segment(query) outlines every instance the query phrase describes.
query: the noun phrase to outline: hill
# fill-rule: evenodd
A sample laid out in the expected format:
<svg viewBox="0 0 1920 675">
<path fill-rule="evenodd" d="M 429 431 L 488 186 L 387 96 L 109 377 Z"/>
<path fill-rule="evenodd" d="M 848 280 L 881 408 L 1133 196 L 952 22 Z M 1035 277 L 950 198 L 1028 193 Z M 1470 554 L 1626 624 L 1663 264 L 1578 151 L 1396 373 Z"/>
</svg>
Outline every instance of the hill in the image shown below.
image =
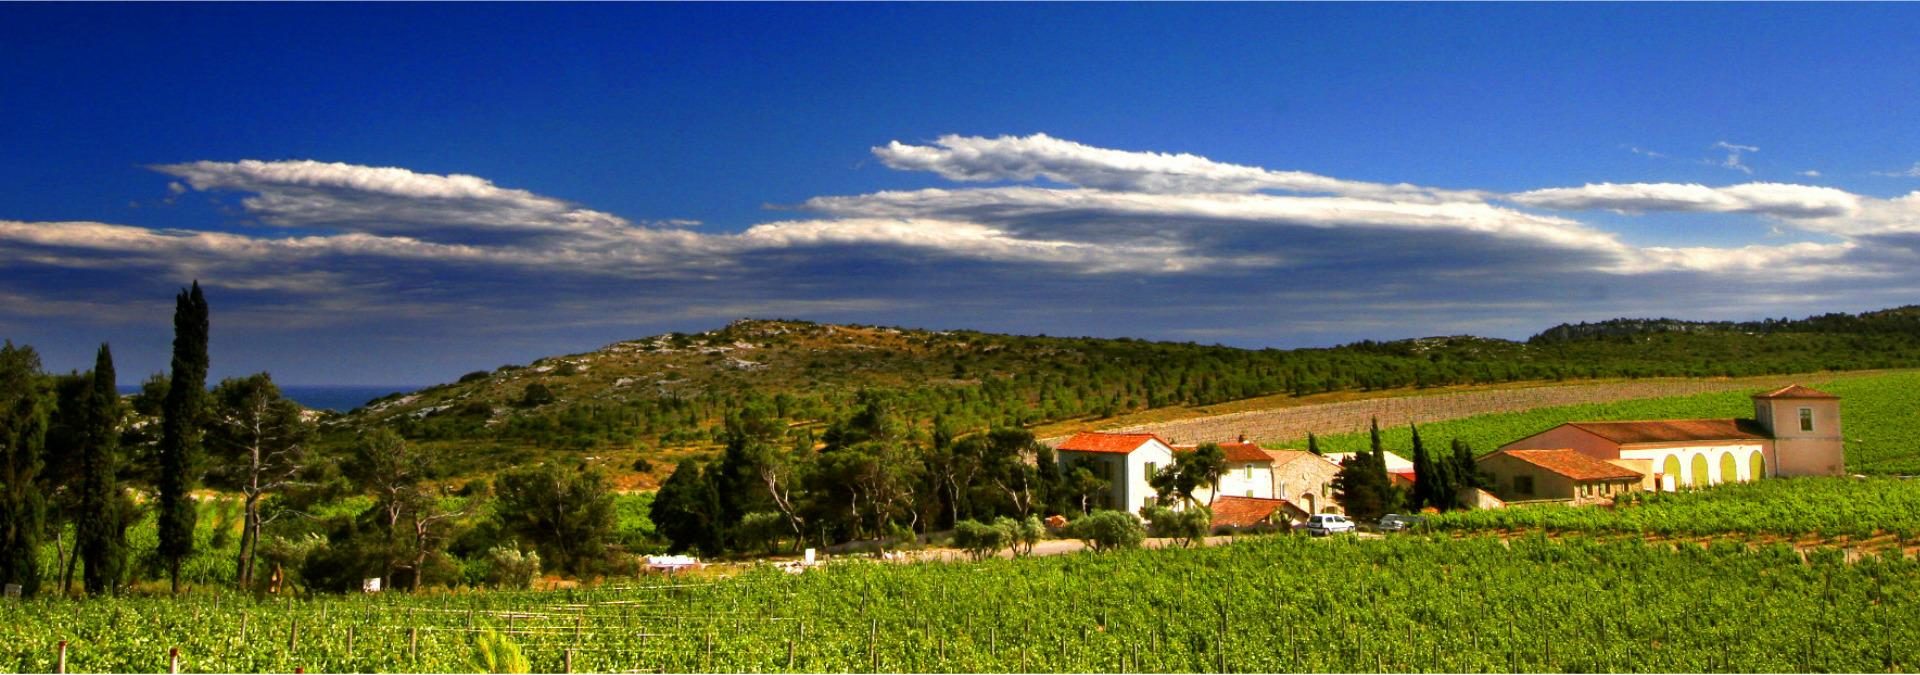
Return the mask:
<svg viewBox="0 0 1920 675">
<path fill-rule="evenodd" d="M 673 456 L 713 448 L 725 419 L 748 406 L 761 406 L 787 425 L 794 443 L 812 443 L 827 424 L 849 416 L 862 390 L 878 391 L 919 430 L 940 426 L 957 434 L 997 426 L 1104 418 L 1173 406 L 1200 406 L 1262 396 L 1577 379 L 1670 376 L 1728 376 L 1920 366 L 1920 307 L 1884 311 L 1743 324 L 1634 319 L 1554 327 L 1524 342 L 1462 336 L 1357 343 L 1333 348 L 1256 350 L 1129 339 L 1066 338 L 748 319 L 700 334 L 669 334 L 616 343 L 597 350 L 471 373 L 458 381 L 376 400 L 326 424 L 335 442 L 346 442 L 366 427 L 386 426 L 417 442 L 457 445 L 457 472 L 482 472 L 564 451 L 640 468 L 630 482 L 646 486 Z"/>
</svg>

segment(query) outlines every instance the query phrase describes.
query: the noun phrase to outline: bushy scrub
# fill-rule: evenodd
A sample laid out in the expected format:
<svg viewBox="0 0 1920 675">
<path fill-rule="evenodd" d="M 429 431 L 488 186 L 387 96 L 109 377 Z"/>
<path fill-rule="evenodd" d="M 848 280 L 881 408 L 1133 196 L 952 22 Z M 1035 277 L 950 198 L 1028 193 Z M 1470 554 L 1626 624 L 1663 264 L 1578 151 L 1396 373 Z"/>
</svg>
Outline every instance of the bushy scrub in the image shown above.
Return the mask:
<svg viewBox="0 0 1920 675">
<path fill-rule="evenodd" d="M 540 555 L 536 552 L 521 552 L 515 543 L 510 543 L 491 549 L 488 554 L 488 563 L 487 584 L 496 588 L 515 589 L 525 589 L 530 588 L 534 579 L 540 574 L 541 568 Z"/>
<path fill-rule="evenodd" d="M 1100 510 L 1069 523 L 1065 531 L 1068 536 L 1082 541 L 1095 551 L 1104 551 L 1139 547 L 1145 539 L 1145 530 L 1138 518 L 1126 512 L 1110 510 Z"/>
<path fill-rule="evenodd" d="M 1142 510 L 1149 523 L 1150 532 L 1155 537 L 1181 540 L 1185 545 L 1191 546 L 1202 542 L 1210 530 L 1212 515 L 1208 509 L 1197 507 L 1175 510 L 1162 506 L 1150 506 Z"/>
</svg>

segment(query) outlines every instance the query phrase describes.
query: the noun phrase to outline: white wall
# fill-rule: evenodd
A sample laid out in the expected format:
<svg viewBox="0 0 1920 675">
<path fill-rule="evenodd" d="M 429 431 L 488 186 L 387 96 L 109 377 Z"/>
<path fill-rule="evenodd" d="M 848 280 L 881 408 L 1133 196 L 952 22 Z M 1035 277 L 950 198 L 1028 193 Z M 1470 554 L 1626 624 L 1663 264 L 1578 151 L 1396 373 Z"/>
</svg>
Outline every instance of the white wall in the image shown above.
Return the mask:
<svg viewBox="0 0 1920 675">
<path fill-rule="evenodd" d="M 1260 498 L 1274 498 L 1274 480 L 1270 463 L 1251 463 L 1229 462 L 1220 482 L 1218 493 L 1224 496 L 1250 496 Z M 1196 499 L 1204 504 L 1210 501 L 1215 491 L 1211 489 L 1196 490 Z M 1251 466 L 1251 477 L 1247 476 Z"/>
<path fill-rule="evenodd" d="M 1694 482 L 1694 457 L 1704 456 L 1707 462 L 1707 474 L 1702 484 L 1713 485 L 1729 482 L 1743 482 L 1765 477 L 1751 475 L 1751 456 L 1763 452 L 1764 445 L 1756 442 L 1673 448 L 1623 448 L 1620 453 L 1622 459 L 1645 459 L 1651 461 L 1651 471 L 1657 474 L 1666 473 L 1666 461 L 1670 456 L 1679 460 L 1680 474 L 1667 476 L 1660 489 L 1669 490 L 1691 486 Z M 1737 464 L 1736 476 L 1723 476 L 1721 469 L 1722 457 L 1731 452 Z M 1765 457 L 1767 473 L 1775 471 L 1772 457 Z"/>
<path fill-rule="evenodd" d="M 1136 514 L 1155 493 L 1148 481 L 1147 464 L 1152 463 L 1157 468 L 1164 468 L 1172 464 L 1173 453 L 1170 447 L 1151 439 L 1128 454 L 1083 452 L 1063 450 L 1057 452 L 1058 461 L 1063 469 L 1069 469 L 1077 460 L 1085 459 L 1118 465 L 1118 475 L 1111 480 L 1114 500 L 1124 511 Z"/>
</svg>

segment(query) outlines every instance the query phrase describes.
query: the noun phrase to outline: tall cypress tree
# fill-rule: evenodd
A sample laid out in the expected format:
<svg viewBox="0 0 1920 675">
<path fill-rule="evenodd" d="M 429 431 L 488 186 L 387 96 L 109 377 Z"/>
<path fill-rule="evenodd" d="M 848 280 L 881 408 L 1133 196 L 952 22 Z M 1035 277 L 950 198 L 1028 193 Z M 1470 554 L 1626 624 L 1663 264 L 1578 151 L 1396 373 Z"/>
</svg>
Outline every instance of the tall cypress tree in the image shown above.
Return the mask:
<svg viewBox="0 0 1920 675">
<path fill-rule="evenodd" d="M 45 527 L 46 501 L 39 476 L 44 463 L 42 456 L 48 428 L 48 411 L 43 399 L 39 358 L 32 348 L 24 345 L 16 348 L 9 340 L 0 349 L 0 583 L 21 585 L 24 598 L 37 594 L 40 584 L 39 548 Z"/>
<path fill-rule="evenodd" d="M 1323 456 L 1324 454 L 1320 448 L 1317 441 L 1317 437 L 1314 433 L 1309 432 L 1307 443 L 1307 451 L 1316 456 Z"/>
<path fill-rule="evenodd" d="M 1412 439 L 1412 459 L 1415 481 L 1412 487 L 1412 502 L 1409 506 L 1415 510 L 1431 505 L 1438 508 L 1436 494 L 1444 488 L 1442 476 L 1438 475 L 1435 464 L 1425 449 L 1416 425 L 1410 424 Z"/>
<path fill-rule="evenodd" d="M 1457 438 L 1452 441 L 1453 456 L 1451 460 L 1454 482 L 1457 489 L 1478 488 L 1483 489 L 1488 487 L 1478 471 L 1474 452 L 1466 441 Z"/>
<path fill-rule="evenodd" d="M 184 290 L 176 297 L 175 330 L 169 387 L 162 415 L 162 435 L 159 446 L 158 505 L 158 553 L 167 564 L 172 591 L 177 594 L 180 587 L 179 573 L 182 561 L 193 552 L 193 536 L 198 514 L 189 493 L 197 484 L 195 471 L 200 450 L 208 359 L 209 319 L 207 305 L 196 280 L 190 290 Z"/>
<path fill-rule="evenodd" d="M 118 465 L 118 423 L 121 418 L 120 402 L 110 348 L 103 343 L 98 352 L 87 397 L 80 451 L 82 477 L 76 526 L 76 545 L 80 559 L 84 562 L 83 585 L 89 595 L 114 592 L 123 576 L 127 553 L 121 489 L 116 477 Z"/>
</svg>

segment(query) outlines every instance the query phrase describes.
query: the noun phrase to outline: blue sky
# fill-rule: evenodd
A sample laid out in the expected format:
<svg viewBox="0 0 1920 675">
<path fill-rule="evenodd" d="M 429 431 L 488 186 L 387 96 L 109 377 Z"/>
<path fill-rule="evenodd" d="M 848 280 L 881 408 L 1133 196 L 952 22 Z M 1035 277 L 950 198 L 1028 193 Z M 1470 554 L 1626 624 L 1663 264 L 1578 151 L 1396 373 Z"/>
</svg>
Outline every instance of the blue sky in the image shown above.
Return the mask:
<svg viewBox="0 0 1920 675">
<path fill-rule="evenodd" d="M 11 5 L 0 8 L 0 335 L 37 346 L 51 369 L 87 367 L 95 344 L 110 340 L 128 378 L 165 368 L 172 291 L 196 277 L 208 286 L 214 310 L 216 376 L 268 370 L 287 383 L 420 383 L 667 330 L 702 330 L 745 316 L 1289 346 L 1460 333 L 1519 338 L 1558 322 L 1624 316 L 1751 319 L 1910 304 L 1920 288 L 1920 179 L 1919 10 L 1907 5 L 928 5 L 254 5 Z"/>
</svg>

